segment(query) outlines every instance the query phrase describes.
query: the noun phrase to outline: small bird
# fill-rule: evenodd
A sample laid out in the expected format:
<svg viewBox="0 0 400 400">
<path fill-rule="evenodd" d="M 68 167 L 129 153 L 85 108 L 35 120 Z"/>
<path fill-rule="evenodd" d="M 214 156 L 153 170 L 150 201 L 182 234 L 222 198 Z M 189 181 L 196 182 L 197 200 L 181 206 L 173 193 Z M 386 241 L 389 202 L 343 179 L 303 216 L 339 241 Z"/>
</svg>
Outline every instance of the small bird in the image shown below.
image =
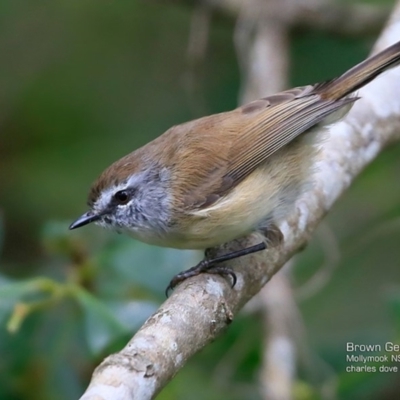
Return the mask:
<svg viewBox="0 0 400 400">
<path fill-rule="evenodd" d="M 222 261 L 265 249 L 266 244 L 276 246 L 284 239 L 277 225 L 290 211 L 299 195 L 305 191 L 310 181 L 320 136 L 321 127 L 331 124 L 344 116 L 358 98 L 355 92 L 386 70 L 400 63 L 400 41 L 360 63 L 335 79 L 320 83 L 291 89 L 257 100 L 233 110 L 201 118 L 172 127 L 153 141 L 120 159 L 107 168 L 92 185 L 88 200 L 89 210 L 69 226 L 71 230 L 94 222 L 103 227 L 128 234 L 141 241 L 155 245 L 183 249 L 207 249 L 244 236 L 253 231 L 260 231 L 267 237 L 264 243 L 216 258 L 204 260 L 194 267 L 175 276 L 168 286 L 167 291 L 189 277 L 204 272 L 230 275 L 235 285 L 236 276 L 233 271 L 218 264 Z"/>
</svg>

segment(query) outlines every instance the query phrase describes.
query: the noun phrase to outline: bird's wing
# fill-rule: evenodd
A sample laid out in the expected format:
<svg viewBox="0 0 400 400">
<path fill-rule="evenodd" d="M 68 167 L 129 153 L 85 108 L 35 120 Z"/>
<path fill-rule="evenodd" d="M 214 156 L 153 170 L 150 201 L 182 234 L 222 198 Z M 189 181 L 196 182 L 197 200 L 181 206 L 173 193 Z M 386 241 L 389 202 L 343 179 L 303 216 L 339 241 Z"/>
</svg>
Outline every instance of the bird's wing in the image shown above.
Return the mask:
<svg viewBox="0 0 400 400">
<path fill-rule="evenodd" d="M 212 180 L 206 174 L 187 194 L 186 204 L 199 209 L 208 207 L 234 187 L 277 151 L 303 133 L 322 121 L 328 116 L 346 105 L 355 101 L 357 97 L 347 97 L 337 100 L 330 100 L 322 99 L 320 95 L 313 92 L 314 86 L 309 86 L 293 89 L 255 101 L 226 114 L 226 119 L 232 119 L 232 126 L 223 118 L 215 119 L 215 123 L 208 126 L 206 131 L 214 131 L 215 140 L 223 140 L 230 137 L 230 143 L 224 143 L 228 149 L 220 155 L 226 159 L 213 172 Z M 236 134 L 228 133 L 229 129 Z"/>
</svg>

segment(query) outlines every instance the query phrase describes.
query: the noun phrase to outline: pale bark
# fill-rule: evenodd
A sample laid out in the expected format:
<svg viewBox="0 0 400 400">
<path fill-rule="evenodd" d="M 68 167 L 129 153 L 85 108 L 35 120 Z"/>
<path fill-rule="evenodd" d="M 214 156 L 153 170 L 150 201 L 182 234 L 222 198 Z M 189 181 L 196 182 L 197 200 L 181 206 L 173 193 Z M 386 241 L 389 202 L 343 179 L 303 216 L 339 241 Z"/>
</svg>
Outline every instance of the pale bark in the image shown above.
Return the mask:
<svg viewBox="0 0 400 400">
<path fill-rule="evenodd" d="M 225 16 L 236 18 L 246 9 L 255 15 L 261 12 L 267 15 L 274 15 L 275 20 L 288 22 L 293 29 L 316 29 L 334 34 L 349 36 L 358 36 L 370 34 L 378 34 L 390 13 L 390 7 L 386 5 L 366 3 L 362 1 L 358 3 L 333 0 L 195 0 L 151 0 L 159 4 L 171 3 L 177 3 L 190 6 L 194 4 L 204 6 Z"/>
</svg>

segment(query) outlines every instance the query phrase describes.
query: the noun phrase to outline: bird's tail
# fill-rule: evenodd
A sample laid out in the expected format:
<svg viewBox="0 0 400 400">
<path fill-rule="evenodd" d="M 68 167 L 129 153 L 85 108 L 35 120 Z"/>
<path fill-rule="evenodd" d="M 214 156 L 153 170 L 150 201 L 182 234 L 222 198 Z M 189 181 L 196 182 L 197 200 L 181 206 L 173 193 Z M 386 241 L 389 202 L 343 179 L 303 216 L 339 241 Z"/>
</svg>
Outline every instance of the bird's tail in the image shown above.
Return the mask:
<svg viewBox="0 0 400 400">
<path fill-rule="evenodd" d="M 330 81 L 321 83 L 315 86 L 313 92 L 328 100 L 337 100 L 345 97 L 364 86 L 376 77 L 385 71 L 400 64 L 400 41 L 373 56 L 365 60 L 352 68 L 339 77 Z"/>
</svg>

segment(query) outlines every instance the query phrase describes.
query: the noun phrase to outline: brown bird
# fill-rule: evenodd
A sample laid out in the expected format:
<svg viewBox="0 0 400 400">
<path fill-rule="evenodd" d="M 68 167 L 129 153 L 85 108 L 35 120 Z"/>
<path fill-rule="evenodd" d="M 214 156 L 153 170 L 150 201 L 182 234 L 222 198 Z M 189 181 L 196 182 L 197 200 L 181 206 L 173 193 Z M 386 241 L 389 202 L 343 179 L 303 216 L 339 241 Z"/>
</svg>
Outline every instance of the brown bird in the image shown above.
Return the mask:
<svg viewBox="0 0 400 400">
<path fill-rule="evenodd" d="M 91 188 L 88 202 L 90 210 L 70 225 L 71 230 L 93 222 L 107 228 L 126 233 L 144 242 L 161 246 L 185 249 L 205 249 L 236 239 L 256 230 L 263 231 L 272 246 L 283 238 L 277 226 L 310 181 L 321 126 L 331 124 L 345 115 L 358 98 L 354 92 L 388 69 L 400 63 L 400 42 L 397 43 L 352 68 L 336 79 L 312 85 L 292 89 L 257 100 L 231 111 L 205 117 L 172 127 L 158 138 L 115 162 L 103 172 Z M 212 260 L 204 260 L 196 266 L 174 277 L 169 288 L 190 276 L 203 272 L 230 274 L 235 284 L 236 276 L 232 271 L 215 264 L 221 261 L 266 248 L 265 243 Z"/>
</svg>

